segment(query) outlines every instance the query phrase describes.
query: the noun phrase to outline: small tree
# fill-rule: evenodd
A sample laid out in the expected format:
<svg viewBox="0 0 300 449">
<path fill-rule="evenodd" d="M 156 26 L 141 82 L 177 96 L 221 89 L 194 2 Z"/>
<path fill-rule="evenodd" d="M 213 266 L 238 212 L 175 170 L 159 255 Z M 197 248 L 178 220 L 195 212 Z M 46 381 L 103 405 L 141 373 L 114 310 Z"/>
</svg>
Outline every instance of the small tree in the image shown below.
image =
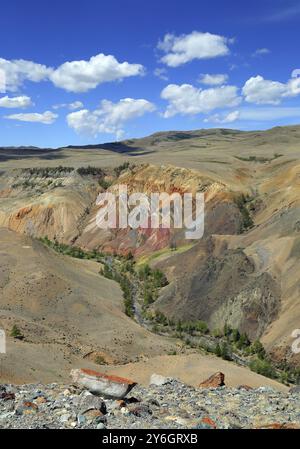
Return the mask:
<svg viewBox="0 0 300 449">
<path fill-rule="evenodd" d="M 274 369 L 270 363 L 266 360 L 262 360 L 258 358 L 256 358 L 251 361 L 249 365 L 251 370 L 257 373 L 265 376 L 270 378 L 274 378 L 276 377 L 276 373 Z"/>
</svg>

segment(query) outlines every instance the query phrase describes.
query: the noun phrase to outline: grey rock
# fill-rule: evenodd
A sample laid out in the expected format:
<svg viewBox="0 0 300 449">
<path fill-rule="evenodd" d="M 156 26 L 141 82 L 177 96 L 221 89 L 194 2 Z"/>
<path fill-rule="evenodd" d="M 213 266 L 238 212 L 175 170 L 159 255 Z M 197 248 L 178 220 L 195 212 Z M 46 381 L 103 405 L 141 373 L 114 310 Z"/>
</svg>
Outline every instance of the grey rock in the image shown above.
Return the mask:
<svg viewBox="0 0 300 449">
<path fill-rule="evenodd" d="M 289 393 L 294 394 L 300 394 L 300 385 L 296 385 L 298 386 L 294 386 L 289 389 Z"/>
<path fill-rule="evenodd" d="M 85 391 L 80 395 L 79 404 L 78 402 L 79 414 L 83 414 L 88 411 L 93 409 L 101 411 L 104 415 L 107 411 L 105 402 L 103 401 L 101 397 L 97 396 L 94 395 L 86 391 Z"/>
<path fill-rule="evenodd" d="M 149 384 L 152 385 L 161 386 L 170 383 L 172 379 L 167 377 L 165 377 L 159 374 L 155 374 L 155 373 L 151 375 Z"/>
</svg>

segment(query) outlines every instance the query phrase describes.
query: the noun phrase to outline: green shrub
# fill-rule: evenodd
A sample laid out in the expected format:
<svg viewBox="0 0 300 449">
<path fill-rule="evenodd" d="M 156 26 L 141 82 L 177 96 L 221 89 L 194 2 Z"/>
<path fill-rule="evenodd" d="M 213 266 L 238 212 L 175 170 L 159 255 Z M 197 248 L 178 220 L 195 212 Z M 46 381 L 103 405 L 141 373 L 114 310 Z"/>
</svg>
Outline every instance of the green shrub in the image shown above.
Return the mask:
<svg viewBox="0 0 300 449">
<path fill-rule="evenodd" d="M 250 354 L 256 354 L 260 359 L 264 359 L 266 355 L 266 352 L 262 344 L 259 340 L 255 340 L 251 345 L 249 349 Z"/>
<path fill-rule="evenodd" d="M 14 325 L 11 330 L 10 335 L 12 337 L 18 339 L 23 339 L 23 336 L 21 331 L 18 327 L 17 325 Z"/>
<path fill-rule="evenodd" d="M 123 164 L 119 165 L 119 166 L 114 168 L 114 173 L 115 171 L 116 176 L 120 176 L 121 172 L 129 168 L 130 164 L 129 162 L 124 162 Z"/>
<path fill-rule="evenodd" d="M 147 290 L 144 291 L 144 296 L 143 301 L 144 299 L 144 304 L 147 306 L 153 303 L 154 301 L 153 295 L 151 291 Z"/>
<path fill-rule="evenodd" d="M 231 360 L 231 355 L 229 349 L 229 347 L 227 343 L 222 343 L 220 346 L 220 352 L 221 350 L 220 356 L 225 360 Z"/>
<path fill-rule="evenodd" d="M 275 370 L 271 364 L 267 360 L 263 360 L 258 358 L 254 358 L 256 359 L 251 360 L 249 366 L 252 371 L 270 378 L 276 378 L 276 374 Z"/>
<path fill-rule="evenodd" d="M 235 199 L 235 203 L 237 206 L 241 214 L 242 220 L 240 230 L 241 233 L 247 230 L 253 226 L 253 221 L 250 215 L 249 211 L 247 207 L 247 203 L 249 200 L 249 198 L 242 194 L 236 198 Z"/>
<path fill-rule="evenodd" d="M 99 185 L 105 190 L 106 190 L 111 186 L 111 182 L 107 181 L 103 178 L 100 178 L 98 181 Z"/>
<path fill-rule="evenodd" d="M 221 347 L 219 343 L 217 343 L 217 345 L 215 347 L 214 352 L 216 356 L 221 357 L 222 351 L 221 352 Z"/>
<path fill-rule="evenodd" d="M 90 176 L 88 175 L 97 176 L 104 176 L 104 172 L 101 168 L 93 166 L 89 166 L 85 167 L 81 167 L 77 169 L 78 174 L 82 176 Z"/>
</svg>

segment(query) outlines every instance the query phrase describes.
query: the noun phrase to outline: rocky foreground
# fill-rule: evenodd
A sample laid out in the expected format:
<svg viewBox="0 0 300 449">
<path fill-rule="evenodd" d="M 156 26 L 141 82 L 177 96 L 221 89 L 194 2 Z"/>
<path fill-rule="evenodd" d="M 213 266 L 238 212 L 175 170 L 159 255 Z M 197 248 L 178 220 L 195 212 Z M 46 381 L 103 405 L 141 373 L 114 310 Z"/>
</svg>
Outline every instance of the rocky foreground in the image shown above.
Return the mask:
<svg viewBox="0 0 300 449">
<path fill-rule="evenodd" d="M 235 388 L 217 385 L 224 384 L 224 377 L 220 372 L 197 388 L 186 385 L 177 380 L 154 375 L 151 378 L 149 387 L 145 388 L 127 380 L 113 376 L 93 377 L 89 372 L 72 384 L 67 386 L 57 384 L 4 385 L 0 386 L 0 428 L 33 429 L 55 429 L 59 428 L 98 429 L 212 429 L 265 428 L 300 428 L 300 387 L 294 387 L 287 393 L 278 392 L 267 386 L 253 389 L 246 385 Z M 99 387 L 106 389 L 106 397 L 100 395 Z M 112 395 L 110 399 L 106 398 L 108 393 Z"/>
</svg>

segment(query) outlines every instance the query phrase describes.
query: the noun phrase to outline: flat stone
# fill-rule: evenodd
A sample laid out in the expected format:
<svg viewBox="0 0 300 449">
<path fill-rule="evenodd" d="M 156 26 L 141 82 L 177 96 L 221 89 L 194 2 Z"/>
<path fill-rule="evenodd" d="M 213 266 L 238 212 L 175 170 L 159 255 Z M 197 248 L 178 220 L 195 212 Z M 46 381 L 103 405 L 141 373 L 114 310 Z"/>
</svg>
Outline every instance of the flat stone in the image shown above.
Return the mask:
<svg viewBox="0 0 300 449">
<path fill-rule="evenodd" d="M 71 372 L 71 376 L 74 382 L 79 385 L 85 388 L 92 393 L 96 395 L 103 396 L 111 398 L 123 399 L 132 389 L 137 383 L 131 380 L 117 376 L 112 375 L 108 375 L 91 370 L 87 369 L 73 369 Z"/>
<path fill-rule="evenodd" d="M 106 406 L 104 401 L 98 396 L 96 396 L 87 391 L 85 391 L 80 395 L 79 404 L 78 402 L 79 413 L 82 414 L 90 410 L 98 410 L 103 414 L 105 414 L 107 410 L 106 411 Z"/>
</svg>

